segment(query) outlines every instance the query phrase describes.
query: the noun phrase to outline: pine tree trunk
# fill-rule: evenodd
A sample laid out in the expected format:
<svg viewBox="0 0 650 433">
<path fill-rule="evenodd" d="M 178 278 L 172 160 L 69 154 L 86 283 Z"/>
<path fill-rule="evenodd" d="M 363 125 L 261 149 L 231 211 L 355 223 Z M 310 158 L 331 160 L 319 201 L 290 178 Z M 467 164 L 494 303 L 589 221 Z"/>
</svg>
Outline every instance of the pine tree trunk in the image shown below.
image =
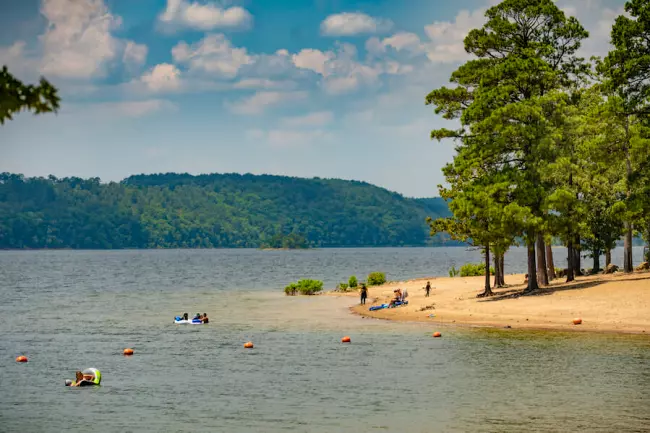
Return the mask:
<svg viewBox="0 0 650 433">
<path fill-rule="evenodd" d="M 537 270 L 538 284 L 542 286 L 548 286 L 549 283 L 548 279 L 545 254 L 546 252 L 543 236 L 540 232 L 537 236 L 537 246 L 536 244 L 537 252 Z"/>
<path fill-rule="evenodd" d="M 503 287 L 505 286 L 505 282 L 504 263 L 504 259 L 505 253 L 501 253 L 500 256 L 500 280 L 499 282 L 501 287 Z"/>
<path fill-rule="evenodd" d="M 605 252 L 605 268 L 607 268 L 611 263 L 611 250 L 609 249 L 608 248 Z"/>
<path fill-rule="evenodd" d="M 478 295 L 477 297 L 484 297 L 493 295 L 490 285 L 490 254 L 489 243 L 485 247 L 485 285 L 484 292 Z"/>
<path fill-rule="evenodd" d="M 628 273 L 633 272 L 632 245 L 633 233 L 632 224 L 626 221 L 625 226 L 624 251 L 624 272 Z"/>
<path fill-rule="evenodd" d="M 494 264 L 495 273 L 494 276 L 494 287 L 497 288 L 497 287 L 501 287 L 500 282 L 500 274 L 501 270 L 500 263 L 500 255 L 497 253 L 495 253 L 493 258 Z"/>
<path fill-rule="evenodd" d="M 567 252 L 568 250 L 567 263 L 568 261 L 567 267 L 566 282 L 570 282 L 575 280 L 574 270 L 574 266 L 573 262 L 574 258 L 573 246 L 573 242 L 569 240 L 567 244 Z"/>
<path fill-rule="evenodd" d="M 592 274 L 596 274 L 596 273 L 600 272 L 600 266 L 599 262 L 600 252 L 601 251 L 596 248 L 592 253 L 593 257 L 593 261 Z"/>
<path fill-rule="evenodd" d="M 552 247 L 551 247 L 550 243 L 546 245 L 546 261 L 548 272 L 549 281 L 554 279 L 557 278 L 555 271 L 555 267 L 554 264 Z"/>
<path fill-rule="evenodd" d="M 528 293 L 533 292 L 538 290 L 539 288 L 537 280 L 536 263 L 535 241 L 530 241 L 527 247 L 528 249 L 527 253 L 528 257 L 528 285 L 524 292 Z"/>
<path fill-rule="evenodd" d="M 581 237 L 577 236 L 575 242 L 574 240 L 573 250 L 574 256 L 573 260 L 574 272 L 574 276 L 582 276 L 581 265 L 581 255 L 580 242 L 580 238 Z"/>
</svg>

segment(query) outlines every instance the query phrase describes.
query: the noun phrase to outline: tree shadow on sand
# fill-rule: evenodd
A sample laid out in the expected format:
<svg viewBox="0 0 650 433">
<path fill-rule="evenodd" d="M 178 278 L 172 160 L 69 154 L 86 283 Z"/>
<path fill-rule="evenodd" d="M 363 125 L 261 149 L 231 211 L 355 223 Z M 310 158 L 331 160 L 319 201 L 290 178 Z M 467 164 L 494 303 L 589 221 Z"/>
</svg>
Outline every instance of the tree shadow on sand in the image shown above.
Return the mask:
<svg viewBox="0 0 650 433">
<path fill-rule="evenodd" d="M 538 296 L 546 296 L 558 292 L 573 290 L 580 290 L 595 287 L 609 282 L 616 281 L 634 282 L 635 281 L 648 280 L 650 275 L 621 279 L 617 279 L 581 281 L 577 280 L 569 283 L 561 282 L 545 287 L 540 287 L 540 289 L 532 292 L 525 292 L 525 286 L 519 286 L 519 287 L 500 291 L 489 297 L 478 298 L 478 302 L 492 302 L 507 299 L 513 299 L 521 297 Z"/>
</svg>

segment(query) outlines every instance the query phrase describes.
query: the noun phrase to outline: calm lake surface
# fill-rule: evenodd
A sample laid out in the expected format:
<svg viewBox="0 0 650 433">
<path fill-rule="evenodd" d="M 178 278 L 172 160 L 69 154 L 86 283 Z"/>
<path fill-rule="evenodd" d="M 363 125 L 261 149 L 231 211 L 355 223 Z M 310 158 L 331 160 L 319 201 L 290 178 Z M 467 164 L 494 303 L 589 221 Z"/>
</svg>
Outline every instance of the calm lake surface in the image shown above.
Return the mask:
<svg viewBox="0 0 650 433">
<path fill-rule="evenodd" d="M 348 308 L 355 299 L 332 297 L 285 297 L 281 290 L 287 283 L 303 277 L 323 279 L 329 289 L 353 273 L 362 279 L 371 271 L 385 271 L 389 280 L 446 275 L 450 266 L 480 261 L 480 253 L 462 248 L 407 248 L 399 249 L 333 249 L 300 251 L 212 250 L 0 252 L 0 432 L 291 432 L 566 432 L 650 432 L 650 337 L 638 336 L 472 329 L 366 320 L 349 314 Z M 64 379 L 73 379 L 75 370 L 94 366 L 103 373 L 101 388 L 64 388 Z M 174 315 L 207 311 L 211 321 L 207 326 L 174 326 Z M 514 248 L 506 257 L 506 273 L 526 272 L 526 250 Z M 555 266 L 565 266 L 565 249 L 556 249 Z M 613 263 L 622 264 L 622 250 L 614 250 Z M 125 346 L 135 349 L 134 357 L 121 356 Z M 339 343 L 343 334 L 353 337 L 350 346 Z M 28 355 L 29 363 L 15 363 L 15 356 Z M 253 340 L 256 349 L 244 350 L 243 342 Z M 430 338 L 433 330 L 442 330 L 443 339 Z M 635 264 L 641 260 L 642 248 L 635 248 Z M 586 258 L 582 267 L 592 266 Z"/>
</svg>

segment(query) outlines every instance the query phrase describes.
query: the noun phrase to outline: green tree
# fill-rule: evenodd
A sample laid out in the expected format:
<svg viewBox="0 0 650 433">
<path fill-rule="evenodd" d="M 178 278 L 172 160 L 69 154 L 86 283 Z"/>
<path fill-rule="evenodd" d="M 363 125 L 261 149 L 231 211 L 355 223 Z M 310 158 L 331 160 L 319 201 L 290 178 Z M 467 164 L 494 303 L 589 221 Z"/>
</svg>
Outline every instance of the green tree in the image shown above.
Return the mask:
<svg viewBox="0 0 650 433">
<path fill-rule="evenodd" d="M 598 69 L 605 78 L 604 88 L 609 96 L 614 96 L 612 107 L 625 131 L 624 139 L 618 154 L 624 155 L 626 166 L 626 200 L 627 210 L 624 241 L 624 272 L 633 272 L 632 243 L 635 218 L 637 221 L 644 219 L 638 215 L 639 206 L 643 207 L 643 201 L 650 200 L 646 195 L 635 194 L 635 188 L 639 190 L 639 185 L 635 185 L 635 180 L 640 180 L 647 177 L 634 172 L 634 156 L 648 152 L 633 149 L 634 140 L 632 130 L 638 122 L 646 122 L 650 113 L 649 101 L 650 92 L 650 4 L 646 0 L 630 0 L 625 5 L 625 10 L 630 16 L 621 15 L 617 18 L 611 32 L 611 42 L 614 48 L 599 65 Z M 637 164 L 637 168 L 645 169 L 645 166 Z"/>
<path fill-rule="evenodd" d="M 60 100 L 57 89 L 48 82 L 45 78 L 41 78 L 38 86 L 25 84 L 13 76 L 4 65 L 0 71 L 0 124 L 4 124 L 6 120 L 12 120 L 14 115 L 23 110 L 32 111 L 36 114 L 52 112 L 56 113 L 59 107 Z"/>
<path fill-rule="evenodd" d="M 538 289 L 535 250 L 538 233 L 544 230 L 545 216 L 543 201 L 547 193 L 541 180 L 541 175 L 552 155 L 551 150 L 555 144 L 559 114 L 567 103 L 567 97 L 561 90 L 574 84 L 576 80 L 587 72 L 587 65 L 576 54 L 581 41 L 589 35 L 574 17 L 569 18 L 550 0 L 506 0 L 486 11 L 487 23 L 480 29 L 473 29 L 464 40 L 465 50 L 478 58 L 468 61 L 452 74 L 451 81 L 457 87 L 436 89 L 427 96 L 426 103 L 435 105 L 437 113 L 448 119 L 459 119 L 463 128 L 459 130 L 440 129 L 431 133 L 432 139 L 455 138 L 461 140 L 457 151 L 473 153 L 476 159 L 481 159 L 509 186 L 508 203 L 503 210 L 505 223 L 510 229 L 509 235 L 523 237 L 528 249 L 528 292 Z"/>
</svg>

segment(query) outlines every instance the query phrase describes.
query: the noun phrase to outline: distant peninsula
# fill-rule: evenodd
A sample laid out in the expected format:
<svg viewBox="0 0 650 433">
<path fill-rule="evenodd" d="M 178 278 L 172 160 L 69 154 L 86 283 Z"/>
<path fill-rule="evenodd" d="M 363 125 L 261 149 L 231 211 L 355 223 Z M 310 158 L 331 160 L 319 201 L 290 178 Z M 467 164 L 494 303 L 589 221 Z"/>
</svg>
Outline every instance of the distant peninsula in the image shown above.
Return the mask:
<svg viewBox="0 0 650 433">
<path fill-rule="evenodd" d="M 64 249 L 188 248 L 287 248 L 422 246 L 449 244 L 443 234 L 430 238 L 426 219 L 448 216 L 449 212 L 445 201 L 440 198 L 410 198 L 364 182 L 315 178 L 311 179 L 269 175 L 214 174 L 196 175 L 173 173 L 131 176 L 119 182 L 102 183 L 99 178 L 25 177 L 19 174 L 1 173 L 0 178 L 0 249 Z"/>
</svg>

